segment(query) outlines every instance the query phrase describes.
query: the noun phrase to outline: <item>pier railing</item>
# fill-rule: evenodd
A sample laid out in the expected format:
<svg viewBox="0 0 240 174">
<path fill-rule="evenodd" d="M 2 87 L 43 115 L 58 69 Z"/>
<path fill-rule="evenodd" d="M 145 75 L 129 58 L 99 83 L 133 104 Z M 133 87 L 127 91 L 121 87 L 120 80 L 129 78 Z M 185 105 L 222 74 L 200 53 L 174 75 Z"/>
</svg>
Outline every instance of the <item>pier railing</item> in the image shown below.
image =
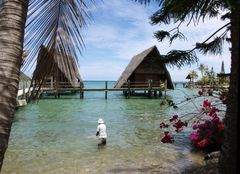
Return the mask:
<svg viewBox="0 0 240 174">
<path fill-rule="evenodd" d="M 77 82 L 73 83 L 69 82 L 45 82 L 41 87 L 41 92 L 45 92 L 54 94 L 56 96 L 60 97 L 60 94 L 65 91 L 79 91 L 80 93 L 80 98 L 84 98 L 84 92 L 87 91 L 101 91 L 105 92 L 105 99 L 107 99 L 108 92 L 111 91 L 122 91 L 124 95 L 128 98 L 133 94 L 138 91 L 144 92 L 145 93 L 149 96 L 151 97 L 152 95 L 157 96 L 157 92 L 158 92 L 160 97 L 162 95 L 162 91 L 165 91 L 165 95 L 166 93 L 167 85 L 167 81 L 161 82 L 163 81 L 155 82 L 150 80 L 146 82 L 132 82 L 128 81 L 120 88 L 109 87 L 108 81 L 105 81 L 105 85 L 101 88 L 85 88 L 83 82 Z"/>
</svg>

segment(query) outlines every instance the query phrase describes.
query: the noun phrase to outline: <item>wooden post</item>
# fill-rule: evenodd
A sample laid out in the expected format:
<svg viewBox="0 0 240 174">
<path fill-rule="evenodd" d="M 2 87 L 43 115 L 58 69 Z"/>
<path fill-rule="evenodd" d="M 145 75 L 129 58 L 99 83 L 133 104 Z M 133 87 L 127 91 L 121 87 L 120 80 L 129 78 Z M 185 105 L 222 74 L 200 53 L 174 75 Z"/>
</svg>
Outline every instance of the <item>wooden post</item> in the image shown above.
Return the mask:
<svg viewBox="0 0 240 174">
<path fill-rule="evenodd" d="M 130 98 L 130 80 L 128 80 L 128 87 L 127 94 L 127 98 Z"/>
<path fill-rule="evenodd" d="M 159 97 L 163 96 L 162 95 L 162 83 L 160 79 L 159 84 Z"/>
<path fill-rule="evenodd" d="M 157 92 L 158 91 L 154 90 L 154 97 L 157 97 Z"/>
<path fill-rule="evenodd" d="M 105 99 L 107 99 L 108 86 L 108 82 L 106 80 L 105 82 Z"/>
<path fill-rule="evenodd" d="M 26 98 L 25 89 L 25 81 L 23 81 L 23 98 L 25 99 Z"/>
<path fill-rule="evenodd" d="M 53 76 L 51 76 L 51 89 L 53 89 Z"/>
<path fill-rule="evenodd" d="M 84 98 L 83 85 L 82 81 L 80 81 L 80 99 L 83 99 Z"/>
<path fill-rule="evenodd" d="M 151 99 L 152 93 L 152 80 L 149 80 L 148 83 L 148 97 L 150 97 Z"/>
</svg>

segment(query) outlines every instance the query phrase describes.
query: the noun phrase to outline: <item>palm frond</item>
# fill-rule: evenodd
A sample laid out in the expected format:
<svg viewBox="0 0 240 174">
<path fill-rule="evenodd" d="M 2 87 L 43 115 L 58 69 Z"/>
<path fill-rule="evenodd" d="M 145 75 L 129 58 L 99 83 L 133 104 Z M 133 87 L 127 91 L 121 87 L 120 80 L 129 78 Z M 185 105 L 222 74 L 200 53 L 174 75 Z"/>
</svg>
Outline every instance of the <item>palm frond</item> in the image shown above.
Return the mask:
<svg viewBox="0 0 240 174">
<path fill-rule="evenodd" d="M 172 67 L 176 66 L 176 67 L 180 68 L 186 65 L 190 65 L 195 63 L 199 60 L 198 59 L 194 51 L 187 51 L 177 50 L 173 50 L 169 52 L 168 51 L 167 55 L 162 56 L 163 61 L 169 66 Z"/>
<path fill-rule="evenodd" d="M 91 16 L 88 10 L 89 6 L 94 3 L 94 0 L 90 0 L 88 4 L 83 0 L 42 0 L 38 1 L 34 0 L 29 0 L 29 10 L 25 34 L 24 49 L 28 51 L 28 56 L 24 63 L 23 69 L 31 68 L 36 61 L 36 57 L 40 49 L 41 45 L 43 45 L 53 52 L 57 51 L 59 54 L 63 54 L 65 57 L 69 56 L 74 57 L 77 61 L 77 55 L 82 53 L 80 51 L 84 48 L 84 44 L 82 36 L 82 31 L 86 26 L 86 19 L 90 20 Z"/>
</svg>

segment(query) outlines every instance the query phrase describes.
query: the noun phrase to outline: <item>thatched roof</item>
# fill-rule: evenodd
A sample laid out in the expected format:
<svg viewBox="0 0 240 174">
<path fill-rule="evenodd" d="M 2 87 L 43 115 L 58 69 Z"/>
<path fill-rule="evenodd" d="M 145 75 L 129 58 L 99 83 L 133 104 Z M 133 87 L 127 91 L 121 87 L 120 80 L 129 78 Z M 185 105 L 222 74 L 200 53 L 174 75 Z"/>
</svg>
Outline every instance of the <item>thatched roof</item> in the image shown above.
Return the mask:
<svg viewBox="0 0 240 174">
<path fill-rule="evenodd" d="M 187 79 L 192 79 L 190 75 L 188 74 L 186 78 Z"/>
<path fill-rule="evenodd" d="M 36 68 L 33 74 L 33 80 L 37 81 L 41 81 L 46 79 L 46 77 L 54 76 L 54 77 L 58 79 L 58 81 L 65 82 L 70 82 L 74 86 L 75 83 L 77 79 L 81 81 L 82 81 L 81 77 L 79 73 L 77 65 L 75 59 L 69 56 L 63 56 L 60 54 L 55 52 L 53 53 L 45 47 L 43 45 L 38 55 L 37 64 Z M 65 77 L 63 78 L 60 77 Z"/>
<path fill-rule="evenodd" d="M 25 73 L 21 71 L 20 74 L 20 81 L 31 81 L 31 78 L 25 74 Z"/>
<path fill-rule="evenodd" d="M 160 56 L 160 54 L 156 46 L 153 46 L 145 50 L 139 54 L 138 54 L 132 58 L 130 62 L 116 83 L 114 87 L 116 88 L 120 88 L 122 87 L 124 83 L 126 83 L 129 78 L 139 66 L 144 60 L 148 58 L 148 54 L 149 55 L 154 52 L 155 56 L 159 58 Z M 164 71 L 167 77 L 167 79 L 170 83 L 168 84 L 172 84 L 172 81 L 169 73 L 164 64 Z M 170 85 L 170 88 L 173 89 L 173 85 Z M 163 63 L 162 61 L 161 63 Z"/>
</svg>

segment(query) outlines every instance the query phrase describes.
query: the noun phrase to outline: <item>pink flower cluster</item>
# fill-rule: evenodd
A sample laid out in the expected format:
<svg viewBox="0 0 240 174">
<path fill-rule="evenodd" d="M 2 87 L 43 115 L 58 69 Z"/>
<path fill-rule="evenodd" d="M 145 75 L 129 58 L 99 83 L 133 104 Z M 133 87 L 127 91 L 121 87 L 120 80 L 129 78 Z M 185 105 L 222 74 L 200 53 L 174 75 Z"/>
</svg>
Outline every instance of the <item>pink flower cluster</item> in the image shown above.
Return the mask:
<svg viewBox="0 0 240 174">
<path fill-rule="evenodd" d="M 184 122 L 179 119 L 178 116 L 179 115 L 173 115 L 172 118 L 169 119 L 169 121 L 173 123 L 173 127 L 175 127 L 175 131 L 178 132 L 185 126 L 187 127 L 188 124 L 187 121 L 184 121 Z M 164 135 L 161 141 L 161 142 L 166 143 L 172 143 L 173 137 L 169 135 L 169 134 L 168 130 L 167 132 L 164 132 Z M 160 123 L 160 128 L 164 128 L 169 127 L 169 125 L 163 122 L 163 121 L 161 122 Z"/>
<path fill-rule="evenodd" d="M 165 131 L 164 134 L 163 138 L 161 140 L 162 143 L 172 143 L 173 142 L 173 138 L 172 135 L 170 135 L 169 131 Z"/>
<path fill-rule="evenodd" d="M 209 96 L 209 98 L 213 99 L 212 101 L 205 98 L 202 103 L 201 108 L 198 113 L 193 114 L 193 113 L 186 114 L 180 118 L 178 115 L 174 115 L 167 121 L 171 124 L 161 121 L 160 124 L 160 128 L 167 128 L 171 125 L 175 128 L 175 132 L 180 132 L 183 128 L 188 126 L 188 122 L 194 118 L 197 120 L 193 122 L 192 128 L 194 132 L 190 135 L 190 139 L 193 145 L 197 148 L 201 150 L 219 150 L 222 144 L 223 140 L 224 123 L 222 119 L 218 116 L 223 112 L 222 106 L 225 105 L 227 100 L 226 93 L 222 92 L 216 93 L 213 94 L 213 90 L 211 89 L 202 88 L 198 93 L 199 97 L 204 96 Z M 161 140 L 162 143 L 173 143 L 173 136 L 168 132 L 170 131 L 165 131 L 162 139 Z M 186 121 L 182 118 L 186 118 L 186 115 L 194 115 L 194 117 L 186 119 L 189 119 Z M 221 105 L 221 112 L 216 106 Z M 216 99 L 216 94 L 218 94 L 220 98 Z"/>
<path fill-rule="evenodd" d="M 191 134 L 190 137 L 190 139 L 193 145 L 201 150 L 204 150 L 208 148 L 219 148 L 221 145 L 223 141 L 223 137 L 224 125 L 223 121 L 220 119 L 217 113 L 219 110 L 215 107 L 211 107 L 211 102 L 207 100 L 204 100 L 203 103 L 203 110 L 205 110 L 205 114 L 210 117 L 202 122 L 199 121 L 194 124 L 192 128 L 194 129 L 192 130 L 196 130 L 196 132 Z"/>
<path fill-rule="evenodd" d="M 211 89 L 205 90 L 207 89 L 203 87 L 199 92 L 198 90 L 198 93 L 201 97 L 203 95 L 207 95 L 208 93 L 209 96 L 213 96 L 213 90 Z"/>
</svg>

